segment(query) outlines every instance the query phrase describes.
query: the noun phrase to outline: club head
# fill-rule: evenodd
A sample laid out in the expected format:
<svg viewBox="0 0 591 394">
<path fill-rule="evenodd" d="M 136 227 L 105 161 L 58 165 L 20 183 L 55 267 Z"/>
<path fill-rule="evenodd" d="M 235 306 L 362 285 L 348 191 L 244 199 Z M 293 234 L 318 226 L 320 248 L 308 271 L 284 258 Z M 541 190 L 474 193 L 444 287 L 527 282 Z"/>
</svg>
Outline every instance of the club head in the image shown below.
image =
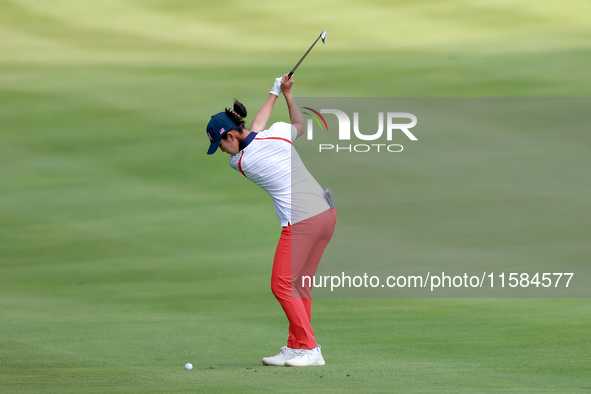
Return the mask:
<svg viewBox="0 0 591 394">
<path fill-rule="evenodd" d="M 326 42 L 327 35 L 327 31 L 325 30 L 323 30 L 322 34 L 321 32 L 321 38 L 324 45 Z"/>
</svg>

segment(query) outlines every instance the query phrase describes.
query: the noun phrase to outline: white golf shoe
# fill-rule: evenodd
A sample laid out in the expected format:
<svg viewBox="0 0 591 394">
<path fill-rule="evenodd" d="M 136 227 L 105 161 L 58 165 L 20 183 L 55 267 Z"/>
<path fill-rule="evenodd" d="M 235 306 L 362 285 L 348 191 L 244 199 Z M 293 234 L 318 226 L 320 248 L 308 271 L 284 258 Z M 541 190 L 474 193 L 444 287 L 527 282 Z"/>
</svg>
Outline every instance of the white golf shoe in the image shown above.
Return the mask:
<svg viewBox="0 0 591 394">
<path fill-rule="evenodd" d="M 296 356 L 285 362 L 285 366 L 291 367 L 312 366 L 320 366 L 325 365 L 325 361 L 323 358 L 320 345 L 313 349 L 296 349 Z"/>
<path fill-rule="evenodd" d="M 279 354 L 275 356 L 271 357 L 266 357 L 261 360 L 264 365 L 275 366 L 284 366 L 287 360 L 294 358 L 298 349 L 294 349 L 284 346 Z"/>
</svg>

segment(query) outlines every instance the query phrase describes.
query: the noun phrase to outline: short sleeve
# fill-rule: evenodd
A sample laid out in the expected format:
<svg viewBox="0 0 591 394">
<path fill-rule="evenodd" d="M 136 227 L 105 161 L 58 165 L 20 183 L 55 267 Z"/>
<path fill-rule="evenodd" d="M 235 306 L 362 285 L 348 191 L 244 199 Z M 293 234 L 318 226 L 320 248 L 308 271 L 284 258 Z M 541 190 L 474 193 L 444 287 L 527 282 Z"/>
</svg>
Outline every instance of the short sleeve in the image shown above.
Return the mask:
<svg viewBox="0 0 591 394">
<path fill-rule="evenodd" d="M 291 140 L 293 143 L 297 137 L 297 128 L 291 124 L 289 123 L 286 124 L 290 127 L 291 136 Z"/>
</svg>

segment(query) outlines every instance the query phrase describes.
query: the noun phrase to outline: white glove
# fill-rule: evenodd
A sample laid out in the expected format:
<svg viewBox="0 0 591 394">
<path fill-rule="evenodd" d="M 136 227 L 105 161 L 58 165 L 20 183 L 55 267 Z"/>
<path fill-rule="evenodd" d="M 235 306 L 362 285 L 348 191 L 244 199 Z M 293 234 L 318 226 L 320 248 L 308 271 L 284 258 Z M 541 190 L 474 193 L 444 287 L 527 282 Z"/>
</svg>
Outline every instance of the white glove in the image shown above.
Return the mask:
<svg viewBox="0 0 591 394">
<path fill-rule="evenodd" d="M 282 77 L 278 77 L 280 78 L 276 78 L 272 89 L 270 92 L 270 93 L 275 95 L 278 96 L 282 93 L 281 86 L 282 81 Z"/>
</svg>

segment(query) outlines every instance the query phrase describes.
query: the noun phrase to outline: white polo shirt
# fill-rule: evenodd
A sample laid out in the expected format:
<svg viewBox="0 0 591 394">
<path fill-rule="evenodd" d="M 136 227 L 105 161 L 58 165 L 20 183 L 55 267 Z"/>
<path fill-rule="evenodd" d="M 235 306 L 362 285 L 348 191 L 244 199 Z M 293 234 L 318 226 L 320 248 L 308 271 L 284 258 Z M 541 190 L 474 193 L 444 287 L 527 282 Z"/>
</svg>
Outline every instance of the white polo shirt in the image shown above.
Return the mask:
<svg viewBox="0 0 591 394">
<path fill-rule="evenodd" d="M 276 122 L 268 129 L 257 134 L 248 146 L 235 155 L 230 155 L 230 165 L 235 169 L 269 193 L 273 200 L 276 211 L 282 226 L 296 223 L 326 211 L 330 208 L 325 194 L 322 188 L 306 168 L 292 143 L 296 139 L 297 133 L 296 128 L 285 122 Z"/>
</svg>

